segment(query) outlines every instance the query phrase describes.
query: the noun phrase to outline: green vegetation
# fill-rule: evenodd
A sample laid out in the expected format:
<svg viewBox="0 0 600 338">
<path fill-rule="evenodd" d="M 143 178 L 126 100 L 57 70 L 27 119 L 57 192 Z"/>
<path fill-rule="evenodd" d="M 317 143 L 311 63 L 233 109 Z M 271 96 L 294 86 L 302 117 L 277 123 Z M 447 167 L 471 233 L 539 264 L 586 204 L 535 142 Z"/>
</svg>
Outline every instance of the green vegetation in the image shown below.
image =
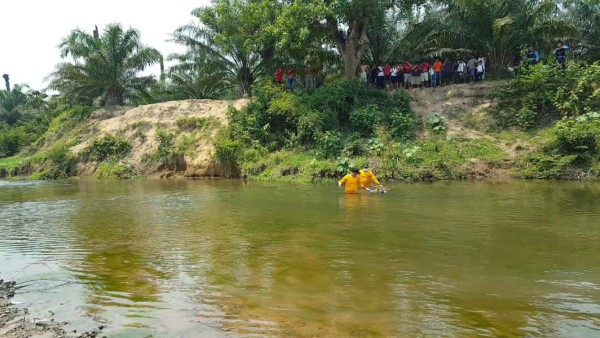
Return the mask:
<svg viewBox="0 0 600 338">
<path fill-rule="evenodd" d="M 130 179 L 139 177 L 140 175 L 135 168 L 129 165 L 113 161 L 102 162 L 95 172 L 92 177 L 98 179 Z"/>
<path fill-rule="evenodd" d="M 220 131 L 215 139 L 215 157 L 224 176 L 263 179 L 309 180 L 335 178 L 365 161 L 371 162 L 383 178 L 411 180 L 456 179 L 484 175 L 498 168 L 514 167 L 513 174 L 524 178 L 581 178 L 598 176 L 598 114 L 600 110 L 600 46 L 597 38 L 600 25 L 600 3 L 595 0 L 494 0 L 488 1 L 460 0 L 429 1 L 323 0 L 306 2 L 214 0 L 211 5 L 193 10 L 194 21 L 173 31 L 173 41 L 186 49 L 182 53 L 166 56 L 173 65 L 165 72 L 161 53 L 142 44 L 138 30 L 111 23 L 101 32 L 87 32 L 75 29 L 59 43 L 60 55 L 65 59 L 51 75 L 49 88 L 59 93 L 52 98 L 21 84 L 0 93 L 0 177 L 19 175 L 35 178 L 62 178 L 75 174 L 76 162 L 92 161 L 99 165 L 95 178 L 135 177 L 138 173 L 123 161 L 136 144 L 152 145 L 147 134 L 153 123 L 139 120 L 113 135 L 97 135 L 88 122 L 94 109 L 107 105 L 131 105 L 185 99 L 227 99 L 252 97 L 247 106 L 239 110 L 231 109 L 227 128 L 215 118 L 184 117 L 175 121 L 176 128 L 168 130 L 160 123 L 154 136 L 158 145 L 155 152 L 145 155 L 142 162 L 156 170 L 184 170 L 184 155 L 193 156 L 202 138 L 212 138 L 217 127 Z M 412 113 L 410 95 L 404 90 L 377 91 L 355 80 L 359 63 L 378 64 L 437 58 L 461 59 L 472 53 L 486 58 L 488 78 L 512 78 L 494 93 L 492 108 L 460 114 L 419 111 L 420 117 Z M 299 82 L 293 92 L 273 83 L 273 75 L 276 68 L 295 69 Z M 540 51 L 542 62 L 527 67 L 514 61 L 530 45 Z M 560 40 L 570 45 L 567 68 L 558 67 L 551 52 Z M 304 87 L 304 66 L 310 64 L 317 88 L 308 90 Z M 149 65 L 161 64 L 161 77 L 140 75 Z M 76 156 L 72 154 L 73 147 L 85 141 L 89 145 Z M 508 65 L 518 68 L 518 77 L 508 71 Z"/>
<path fill-rule="evenodd" d="M 84 150 L 84 155 L 91 160 L 101 162 L 108 159 L 114 160 L 118 160 L 124 157 L 132 148 L 131 144 L 125 140 L 119 138 L 109 134 L 107 134 L 100 138 L 94 139 L 88 147 Z"/>
<path fill-rule="evenodd" d="M 600 114 L 595 112 L 576 117 L 568 117 L 557 123 L 551 130 L 550 137 L 546 138 L 538 149 L 520 160 L 517 164 L 517 173 L 520 177 L 529 178 L 560 178 L 579 179 L 597 176 L 600 174 Z"/>
<path fill-rule="evenodd" d="M 164 130 L 158 129 L 155 134 L 155 138 L 158 143 L 158 146 L 155 152 L 151 154 L 146 154 L 142 161 L 148 165 L 155 165 L 160 170 L 172 170 L 177 171 L 181 166 L 183 156 L 182 152 L 178 150 L 174 143 L 175 135 L 171 132 Z"/>
<path fill-rule="evenodd" d="M 123 105 L 126 99 L 140 98 L 155 81 L 152 76 L 138 76 L 138 73 L 154 63 L 162 62 L 162 56 L 156 49 L 145 47 L 141 44 L 138 31 L 133 29 L 123 30 L 120 24 L 109 24 L 101 36 L 95 37 L 91 34 L 77 29 L 72 31 L 70 35 L 63 40 L 59 46 L 63 59 L 71 55 L 73 62 L 60 63 L 53 74 L 49 88 L 60 91 L 64 100 L 70 103 L 90 105 L 98 100 L 101 105 Z"/>
</svg>

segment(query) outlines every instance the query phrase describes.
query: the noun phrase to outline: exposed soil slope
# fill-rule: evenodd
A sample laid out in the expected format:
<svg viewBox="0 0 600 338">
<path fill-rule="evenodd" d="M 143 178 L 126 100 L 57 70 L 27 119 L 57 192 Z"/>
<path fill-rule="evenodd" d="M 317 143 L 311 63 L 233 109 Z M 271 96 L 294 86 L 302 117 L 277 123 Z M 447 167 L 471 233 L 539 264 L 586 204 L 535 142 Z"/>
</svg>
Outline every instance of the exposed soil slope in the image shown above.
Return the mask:
<svg viewBox="0 0 600 338">
<path fill-rule="evenodd" d="M 145 155 L 154 153 L 159 145 L 156 135 L 158 129 L 174 134 L 173 147 L 185 140 L 186 147 L 177 169 L 177 174 L 187 176 L 217 176 L 221 174 L 218 164 L 214 159 L 214 148 L 213 141 L 220 127 L 227 125 L 227 112 L 229 105 L 238 109 L 246 104 L 247 100 L 230 101 L 208 100 L 186 100 L 167 102 L 136 107 L 125 107 L 103 108 L 94 112 L 82 135 L 84 141 L 70 149 L 75 155 L 79 155 L 88 147 L 92 140 L 105 134 L 111 134 L 124 138 L 132 144 L 132 151 L 121 161 L 131 166 L 144 175 L 169 176 L 175 174 L 172 169 L 149 165 L 143 161 Z M 183 130 L 177 126 L 177 120 L 185 118 L 210 118 L 214 123 L 206 126 L 200 130 Z M 93 174 L 97 167 L 98 163 L 79 163 L 78 168 L 78 176 L 88 176 Z"/>
</svg>

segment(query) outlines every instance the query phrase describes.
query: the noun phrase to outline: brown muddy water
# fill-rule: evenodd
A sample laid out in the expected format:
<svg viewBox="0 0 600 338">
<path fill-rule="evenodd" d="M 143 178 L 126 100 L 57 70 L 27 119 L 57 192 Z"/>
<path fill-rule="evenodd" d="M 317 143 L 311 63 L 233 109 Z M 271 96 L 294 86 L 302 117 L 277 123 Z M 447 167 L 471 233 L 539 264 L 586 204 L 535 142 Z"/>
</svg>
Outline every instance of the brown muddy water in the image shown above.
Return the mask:
<svg viewBox="0 0 600 338">
<path fill-rule="evenodd" d="M 68 330 L 87 330 L 106 324 L 103 334 L 109 337 L 416 337 L 511 336 L 600 337 L 600 183 L 503 181 L 462 182 L 390 186 L 390 193 L 345 196 L 337 186 L 244 183 L 240 181 L 173 181 L 139 180 L 127 181 L 0 182 L 0 278 L 32 283 L 13 297 L 18 307 L 28 308 L 31 317 L 46 318 L 51 311 L 57 321 L 69 321 Z"/>
</svg>

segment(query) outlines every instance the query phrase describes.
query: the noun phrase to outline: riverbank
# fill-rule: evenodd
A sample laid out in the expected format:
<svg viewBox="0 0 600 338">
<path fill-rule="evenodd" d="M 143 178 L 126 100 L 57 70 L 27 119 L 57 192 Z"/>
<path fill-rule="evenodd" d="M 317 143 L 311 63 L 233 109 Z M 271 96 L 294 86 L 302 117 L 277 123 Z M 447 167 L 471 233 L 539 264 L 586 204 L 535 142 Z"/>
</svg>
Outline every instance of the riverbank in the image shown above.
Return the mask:
<svg viewBox="0 0 600 338">
<path fill-rule="evenodd" d="M 55 322 L 53 311 L 48 311 L 48 318 L 37 318 L 30 316 L 27 308 L 19 309 L 15 307 L 11 300 L 19 289 L 27 286 L 25 285 L 20 285 L 13 281 L 5 281 L 0 278 L 0 337 L 29 338 L 47 338 L 56 337 L 89 338 L 95 338 L 99 336 L 104 328 L 104 326 L 100 326 L 96 331 L 78 333 L 78 331 L 68 332 L 64 329 L 68 322 Z"/>
<path fill-rule="evenodd" d="M 595 147 L 584 166 L 579 155 L 560 149 L 558 138 L 563 137 L 562 126 L 550 124 L 527 131 L 501 125 L 497 101 L 494 97 L 508 82 L 493 81 L 404 91 L 352 94 L 350 89 L 332 87 L 313 94 L 296 95 L 274 89 L 268 89 L 251 101 L 185 100 L 135 107 L 103 108 L 86 114 L 75 108 L 61 114 L 53 120 L 47 132 L 38 140 L 15 156 L 0 159 L 0 178 L 51 179 L 73 177 L 87 177 L 100 179 L 150 177 L 172 178 L 239 177 L 255 180 L 309 182 L 338 179 L 352 167 L 359 167 L 367 161 L 382 180 L 407 182 L 513 177 L 517 178 L 596 179 L 600 173 L 597 157 L 597 138 L 591 141 Z M 322 131 L 326 126 L 328 113 L 342 132 Z M 566 141 L 575 149 L 581 149 L 580 139 Z M 378 95 L 367 102 L 359 95 Z M 399 107 L 399 113 L 390 111 L 391 107 Z"/>
</svg>

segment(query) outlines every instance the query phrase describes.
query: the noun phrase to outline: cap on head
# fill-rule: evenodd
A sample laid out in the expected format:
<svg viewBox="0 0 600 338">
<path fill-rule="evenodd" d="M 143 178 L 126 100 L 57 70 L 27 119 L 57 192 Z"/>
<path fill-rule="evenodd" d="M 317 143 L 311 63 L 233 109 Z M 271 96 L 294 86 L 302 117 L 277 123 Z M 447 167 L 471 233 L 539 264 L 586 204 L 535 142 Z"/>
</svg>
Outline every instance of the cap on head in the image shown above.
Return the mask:
<svg viewBox="0 0 600 338">
<path fill-rule="evenodd" d="M 368 169 L 369 167 L 369 163 L 367 162 L 366 161 L 363 165 L 363 169 Z"/>
</svg>

